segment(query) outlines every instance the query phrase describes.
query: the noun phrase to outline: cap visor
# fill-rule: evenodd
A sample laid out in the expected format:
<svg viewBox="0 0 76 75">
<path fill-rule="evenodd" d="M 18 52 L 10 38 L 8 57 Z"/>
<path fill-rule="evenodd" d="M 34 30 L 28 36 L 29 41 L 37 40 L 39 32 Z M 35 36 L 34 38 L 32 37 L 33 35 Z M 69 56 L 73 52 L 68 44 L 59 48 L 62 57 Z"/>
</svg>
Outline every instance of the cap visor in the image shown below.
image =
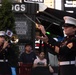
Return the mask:
<svg viewBox="0 0 76 75">
<path fill-rule="evenodd" d="M 66 23 L 67 24 L 63 24 L 63 27 L 75 27 L 75 25 Z"/>
</svg>

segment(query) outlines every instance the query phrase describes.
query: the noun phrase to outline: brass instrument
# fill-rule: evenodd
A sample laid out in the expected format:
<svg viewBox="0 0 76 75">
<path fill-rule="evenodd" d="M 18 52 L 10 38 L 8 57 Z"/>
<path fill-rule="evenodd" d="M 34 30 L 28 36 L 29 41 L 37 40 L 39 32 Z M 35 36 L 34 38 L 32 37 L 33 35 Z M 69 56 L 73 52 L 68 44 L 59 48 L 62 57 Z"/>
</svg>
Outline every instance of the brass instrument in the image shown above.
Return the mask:
<svg viewBox="0 0 76 75">
<path fill-rule="evenodd" d="M 17 35 L 15 34 L 14 33 L 10 39 L 10 43 L 16 43 L 14 44 L 18 43 L 19 39 Z"/>
</svg>

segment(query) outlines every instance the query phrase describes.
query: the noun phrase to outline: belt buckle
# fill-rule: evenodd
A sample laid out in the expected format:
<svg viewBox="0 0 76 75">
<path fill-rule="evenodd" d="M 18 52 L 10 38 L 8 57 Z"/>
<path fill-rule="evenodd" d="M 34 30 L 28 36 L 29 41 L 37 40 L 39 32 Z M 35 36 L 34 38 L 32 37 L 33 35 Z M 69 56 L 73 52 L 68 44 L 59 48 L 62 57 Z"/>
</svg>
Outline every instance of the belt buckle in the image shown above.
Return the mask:
<svg viewBox="0 0 76 75">
<path fill-rule="evenodd" d="M 75 61 L 64 61 L 59 63 L 61 64 L 59 65 L 70 65 L 75 64 Z"/>
<path fill-rule="evenodd" d="M 4 59 L 4 62 L 8 62 L 7 58 L 5 61 Z"/>
<path fill-rule="evenodd" d="M 71 64 L 75 64 L 75 61 L 71 61 Z"/>
</svg>

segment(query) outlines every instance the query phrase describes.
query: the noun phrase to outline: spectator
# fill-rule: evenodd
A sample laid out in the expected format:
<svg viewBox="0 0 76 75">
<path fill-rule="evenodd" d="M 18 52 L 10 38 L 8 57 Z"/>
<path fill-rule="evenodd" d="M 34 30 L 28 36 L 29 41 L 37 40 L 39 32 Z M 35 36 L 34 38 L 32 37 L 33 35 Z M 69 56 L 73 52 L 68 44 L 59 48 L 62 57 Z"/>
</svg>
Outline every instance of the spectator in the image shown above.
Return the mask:
<svg viewBox="0 0 76 75">
<path fill-rule="evenodd" d="M 34 60 L 33 68 L 34 66 L 34 68 L 39 70 L 38 68 L 39 66 L 40 70 L 39 73 L 37 74 L 45 74 L 46 75 L 46 73 L 50 74 L 53 74 L 54 71 L 52 67 L 50 66 L 52 65 L 49 65 L 49 69 L 48 71 L 47 59 L 45 58 L 45 54 L 42 50 L 39 54 L 39 57 L 38 58 Z M 46 72 L 40 71 L 42 70 L 46 71 Z M 42 69 L 42 67 L 43 67 L 43 68 Z M 35 69 L 35 71 L 36 71 L 36 70 Z M 49 73 L 49 72 L 50 72 L 51 73 Z"/>
<path fill-rule="evenodd" d="M 20 56 L 20 63 L 19 64 L 20 68 L 19 73 L 23 75 L 23 74 L 27 75 L 31 75 L 31 73 L 33 62 L 36 58 L 36 56 L 32 49 L 31 43 L 30 45 L 29 43 L 25 45 L 25 50 Z"/>
<path fill-rule="evenodd" d="M 44 66 L 46 67 L 47 65 L 47 60 L 45 58 L 45 53 L 44 52 L 40 52 L 39 57 L 39 58 L 34 60 L 34 62 L 33 67 Z"/>
<path fill-rule="evenodd" d="M 25 46 L 25 50 L 20 56 L 20 63 L 23 64 L 33 64 L 33 62 L 36 58 L 36 56 L 32 49 L 32 48 L 31 44 L 26 44 Z"/>
</svg>

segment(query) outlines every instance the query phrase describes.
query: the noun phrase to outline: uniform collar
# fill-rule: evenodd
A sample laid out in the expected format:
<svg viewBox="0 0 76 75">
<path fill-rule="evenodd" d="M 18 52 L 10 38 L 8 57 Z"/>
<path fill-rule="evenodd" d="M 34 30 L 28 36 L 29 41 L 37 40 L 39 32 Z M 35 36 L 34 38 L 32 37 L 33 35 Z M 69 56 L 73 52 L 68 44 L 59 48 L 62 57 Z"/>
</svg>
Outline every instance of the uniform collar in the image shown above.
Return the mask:
<svg viewBox="0 0 76 75">
<path fill-rule="evenodd" d="M 75 35 L 71 35 L 69 36 L 65 36 L 68 38 L 75 37 Z"/>
</svg>

